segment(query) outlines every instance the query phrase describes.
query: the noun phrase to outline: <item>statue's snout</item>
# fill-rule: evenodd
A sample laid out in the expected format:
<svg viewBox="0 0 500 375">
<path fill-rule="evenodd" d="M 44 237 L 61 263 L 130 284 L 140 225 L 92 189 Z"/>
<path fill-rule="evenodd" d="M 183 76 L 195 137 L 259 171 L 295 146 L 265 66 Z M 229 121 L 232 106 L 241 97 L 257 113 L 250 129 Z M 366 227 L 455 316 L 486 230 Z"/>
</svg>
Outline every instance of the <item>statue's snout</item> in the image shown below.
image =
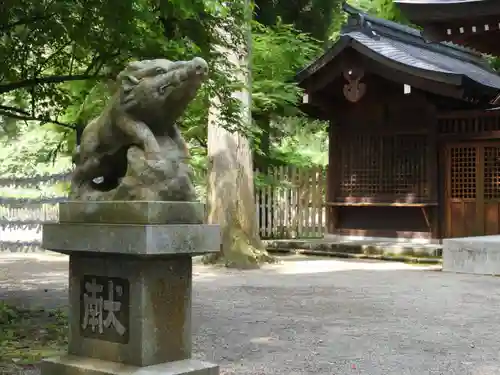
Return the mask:
<svg viewBox="0 0 500 375">
<path fill-rule="evenodd" d="M 195 74 L 204 76 L 208 74 L 208 65 L 206 61 L 203 58 L 199 57 L 195 57 L 195 58 L 191 60 L 190 64 L 192 69 Z"/>
</svg>

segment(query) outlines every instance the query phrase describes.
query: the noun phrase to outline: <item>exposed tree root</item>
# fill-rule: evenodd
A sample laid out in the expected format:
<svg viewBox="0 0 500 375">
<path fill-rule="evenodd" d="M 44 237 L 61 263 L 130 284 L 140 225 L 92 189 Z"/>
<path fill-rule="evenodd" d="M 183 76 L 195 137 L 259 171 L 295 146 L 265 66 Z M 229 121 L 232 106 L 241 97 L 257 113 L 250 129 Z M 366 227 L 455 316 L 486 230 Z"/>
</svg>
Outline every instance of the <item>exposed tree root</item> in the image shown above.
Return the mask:
<svg viewBox="0 0 500 375">
<path fill-rule="evenodd" d="M 262 264 L 269 263 L 276 263 L 276 258 L 268 254 L 267 250 L 250 245 L 246 235 L 240 230 L 233 230 L 233 237 L 231 241 L 222 246 L 222 250 L 218 253 L 207 255 L 203 257 L 203 263 L 208 264 L 224 264 L 227 268 L 244 269 L 258 269 Z"/>
</svg>

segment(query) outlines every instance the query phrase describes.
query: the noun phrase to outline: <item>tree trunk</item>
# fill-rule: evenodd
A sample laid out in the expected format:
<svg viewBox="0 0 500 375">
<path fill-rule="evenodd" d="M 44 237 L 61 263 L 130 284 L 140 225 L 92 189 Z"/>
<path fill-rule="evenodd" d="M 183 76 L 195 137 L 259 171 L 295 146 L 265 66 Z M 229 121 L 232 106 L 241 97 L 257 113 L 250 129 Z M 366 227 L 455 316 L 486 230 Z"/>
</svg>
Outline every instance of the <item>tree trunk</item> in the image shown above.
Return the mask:
<svg viewBox="0 0 500 375">
<path fill-rule="evenodd" d="M 257 268 L 261 263 L 274 261 L 264 248 L 258 233 L 254 189 L 252 152 L 247 138 L 239 132 L 229 132 L 220 123 L 218 104 L 214 97 L 209 113 L 208 140 L 209 178 L 207 195 L 208 199 L 208 223 L 220 224 L 222 237 L 221 253 L 205 257 L 205 262 L 212 262 L 223 261 L 228 267 L 241 268 Z M 242 120 L 248 124 L 251 120 L 251 114 L 250 73 L 248 68 L 249 54 L 249 49 L 244 46 L 240 49 L 248 52 L 242 59 L 238 58 L 237 51 L 224 51 L 228 59 L 237 66 L 245 68 L 243 73 L 238 73 L 238 79 L 244 83 L 247 88 L 233 94 L 241 101 Z"/>
</svg>

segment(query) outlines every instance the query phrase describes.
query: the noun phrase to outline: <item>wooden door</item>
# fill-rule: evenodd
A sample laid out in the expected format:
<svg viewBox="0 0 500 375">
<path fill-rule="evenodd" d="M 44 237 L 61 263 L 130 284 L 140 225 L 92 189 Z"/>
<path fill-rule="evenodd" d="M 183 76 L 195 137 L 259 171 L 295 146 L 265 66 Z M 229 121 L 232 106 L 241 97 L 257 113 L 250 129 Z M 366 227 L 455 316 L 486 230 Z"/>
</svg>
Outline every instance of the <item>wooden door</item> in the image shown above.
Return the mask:
<svg viewBox="0 0 500 375">
<path fill-rule="evenodd" d="M 449 144 L 446 151 L 447 169 L 447 176 L 445 185 L 446 217 L 446 237 L 452 237 L 476 236 L 500 233 L 499 219 L 500 197 L 500 142 Z"/>
<path fill-rule="evenodd" d="M 484 217 L 483 221 L 484 225 L 484 234 L 488 235 L 500 233 L 500 217 L 499 213 L 500 209 L 500 143 L 486 143 L 483 148 L 483 170 L 483 177 Z"/>
</svg>

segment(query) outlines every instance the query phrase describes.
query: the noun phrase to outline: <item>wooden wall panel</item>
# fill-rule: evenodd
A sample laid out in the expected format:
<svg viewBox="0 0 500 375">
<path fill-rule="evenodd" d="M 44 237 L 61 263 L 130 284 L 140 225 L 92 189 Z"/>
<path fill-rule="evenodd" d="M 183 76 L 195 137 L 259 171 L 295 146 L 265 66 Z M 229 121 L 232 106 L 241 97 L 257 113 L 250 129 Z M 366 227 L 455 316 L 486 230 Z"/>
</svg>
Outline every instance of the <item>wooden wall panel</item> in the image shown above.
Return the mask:
<svg viewBox="0 0 500 375">
<path fill-rule="evenodd" d="M 449 201 L 448 232 L 448 237 L 464 237 L 477 235 L 476 224 L 476 201 Z"/>
<path fill-rule="evenodd" d="M 485 217 L 484 224 L 485 222 L 485 235 L 494 235 L 500 233 L 499 221 L 500 217 L 499 213 L 500 209 L 500 206 L 498 202 L 490 202 L 486 204 L 484 209 Z"/>
</svg>

